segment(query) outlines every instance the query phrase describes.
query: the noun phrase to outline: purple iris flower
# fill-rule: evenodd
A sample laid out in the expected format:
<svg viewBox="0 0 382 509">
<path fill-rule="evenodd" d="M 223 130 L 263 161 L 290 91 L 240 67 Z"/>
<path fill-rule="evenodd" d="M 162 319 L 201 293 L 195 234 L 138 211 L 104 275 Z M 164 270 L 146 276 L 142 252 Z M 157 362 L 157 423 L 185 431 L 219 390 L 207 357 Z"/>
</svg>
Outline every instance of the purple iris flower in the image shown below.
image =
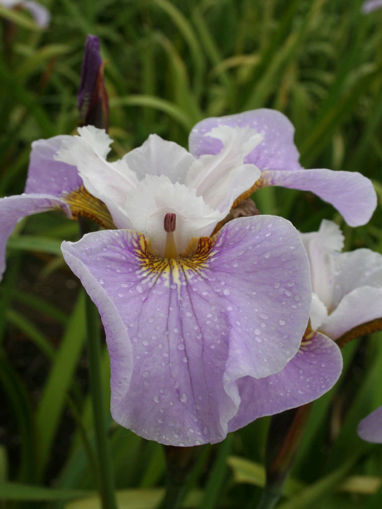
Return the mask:
<svg viewBox="0 0 382 509">
<path fill-rule="evenodd" d="M 361 7 L 362 12 L 366 14 L 374 11 L 382 7 L 382 0 L 368 0 L 363 3 L 362 8 Z"/>
<path fill-rule="evenodd" d="M 299 154 L 293 142 L 294 130 L 293 126 L 283 114 L 274 110 L 266 109 L 260 109 L 233 115 L 205 119 L 195 125 L 190 134 L 189 143 L 191 153 L 197 157 L 207 154 L 218 154 L 222 146 L 221 141 L 214 134 L 215 128 L 224 126 L 231 131 L 231 137 L 232 143 L 239 143 L 239 138 L 235 139 L 235 133 L 247 129 L 247 135 L 251 136 L 256 132 L 262 139 L 246 157 L 245 162 L 255 164 L 261 172 L 261 176 L 254 184 L 249 193 L 266 186 L 279 186 L 312 192 L 331 204 L 340 212 L 348 224 L 352 226 L 357 226 L 367 223 L 376 207 L 376 193 L 369 179 L 357 172 L 334 171 L 327 169 L 315 169 L 305 170 L 299 163 Z"/>
<path fill-rule="evenodd" d="M 318 232 L 302 234 L 303 241 L 309 257 L 313 295 L 310 316 L 310 320 L 312 328 L 335 340 L 355 328 L 374 320 L 382 318 L 382 255 L 367 249 L 358 249 L 351 252 L 341 252 L 343 245 L 343 236 L 339 228 L 335 223 L 328 221 L 323 221 Z M 358 429 L 360 437 L 368 441 L 382 443 L 382 406 L 360 422 Z"/>
<path fill-rule="evenodd" d="M 106 159 L 111 141 L 104 131 L 90 126 L 79 129 L 79 136 L 61 136 L 33 143 L 25 194 L 0 200 L 1 227 L 0 246 L 3 261 L 6 240 L 18 220 L 25 215 L 51 208 L 62 208 L 69 217 L 81 214 L 96 220 L 108 229 L 86 235 L 77 243 L 63 242 L 62 249 L 65 259 L 98 307 L 104 324 L 111 363 L 111 412 L 116 421 L 142 436 L 165 444 L 189 446 L 222 440 L 227 434 L 264 415 L 271 415 L 316 399 L 334 384 L 341 370 L 341 358 L 337 345 L 323 334 L 307 329 L 310 308 L 311 290 L 308 260 L 300 235 L 289 222 L 282 218 L 262 215 L 235 219 L 220 227 L 231 209 L 264 174 L 258 165 L 248 161 L 248 155 L 262 145 L 262 167 L 273 168 L 276 158 L 280 166 L 289 167 L 291 155 L 295 153 L 292 137 L 288 142 L 279 134 L 288 123 L 272 130 L 280 142 L 280 151 L 269 133 L 269 121 L 258 132 L 249 127 L 216 126 L 209 134 L 220 143 L 220 150 L 197 158 L 176 144 L 152 134 L 143 145 L 113 163 Z"/>
<path fill-rule="evenodd" d="M 375 410 L 361 421 L 358 426 L 358 435 L 364 440 L 370 442 L 378 443 L 382 443 L 382 406 Z"/>
<path fill-rule="evenodd" d="M 42 28 L 46 28 L 50 22 L 50 14 L 48 10 L 43 6 L 39 3 L 31 0 L 0 0 L 0 5 L 3 5 L 4 7 L 11 8 L 17 7 L 19 6 L 29 11 L 33 17 L 37 25 L 38 25 Z"/>
<path fill-rule="evenodd" d="M 382 255 L 364 248 L 348 252 L 341 252 L 344 240 L 339 227 L 333 222 L 324 220 L 321 224 L 319 231 L 302 234 L 302 238 L 307 251 L 310 263 L 313 295 L 311 306 L 310 319 L 312 328 L 319 331 L 336 340 L 349 331 L 361 325 L 382 317 Z"/>
</svg>

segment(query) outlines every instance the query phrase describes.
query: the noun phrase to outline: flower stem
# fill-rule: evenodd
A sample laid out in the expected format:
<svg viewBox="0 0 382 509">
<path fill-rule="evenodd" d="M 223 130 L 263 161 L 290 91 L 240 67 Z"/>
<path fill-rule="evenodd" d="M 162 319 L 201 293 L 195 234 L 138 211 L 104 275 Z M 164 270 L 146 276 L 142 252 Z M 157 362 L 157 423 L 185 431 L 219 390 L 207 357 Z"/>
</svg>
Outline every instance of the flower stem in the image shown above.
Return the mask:
<svg viewBox="0 0 382 509">
<path fill-rule="evenodd" d="M 107 433 L 107 427 L 104 395 L 102 386 L 101 367 L 101 346 L 100 327 L 98 311 L 88 296 L 86 298 L 87 338 L 87 345 L 89 360 L 89 378 L 93 412 L 97 452 L 99 464 L 100 478 L 100 492 L 103 509 L 117 509 L 117 505 L 115 495 L 111 457 Z"/>
<path fill-rule="evenodd" d="M 180 507 L 185 495 L 187 491 L 187 480 L 194 464 L 197 447 L 184 447 L 164 446 L 164 450 L 166 459 L 167 471 L 167 482 L 165 495 L 158 508 L 159 509 L 177 509 Z"/>
<path fill-rule="evenodd" d="M 257 504 L 256 509 L 273 509 L 276 505 L 281 496 L 281 490 L 279 491 L 273 491 L 265 489 L 264 490 L 258 505 Z"/>
</svg>

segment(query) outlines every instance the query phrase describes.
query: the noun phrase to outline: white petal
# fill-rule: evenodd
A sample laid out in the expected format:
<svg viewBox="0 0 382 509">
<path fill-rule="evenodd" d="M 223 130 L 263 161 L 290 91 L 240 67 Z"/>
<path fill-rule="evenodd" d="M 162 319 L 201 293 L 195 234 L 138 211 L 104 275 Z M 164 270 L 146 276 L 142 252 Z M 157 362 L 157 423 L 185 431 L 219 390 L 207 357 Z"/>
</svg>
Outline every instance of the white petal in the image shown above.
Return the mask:
<svg viewBox="0 0 382 509">
<path fill-rule="evenodd" d="M 90 193 L 104 202 L 107 206 L 117 227 L 130 227 L 131 223 L 124 213 L 122 206 L 125 202 L 127 193 L 135 188 L 137 181 L 135 174 L 128 168 L 127 164 L 121 161 L 110 163 L 105 159 L 112 141 L 104 130 L 98 129 L 92 126 L 78 128 L 79 135 L 64 140 L 55 158 L 57 160 L 76 166 L 86 188 Z"/>
<path fill-rule="evenodd" d="M 342 300 L 345 295 L 360 287 L 367 286 L 382 288 L 382 255 L 367 249 L 358 249 L 352 252 L 342 253 L 336 256 L 334 262 L 334 293 L 332 305 L 335 306 Z"/>
<path fill-rule="evenodd" d="M 262 140 L 264 136 L 249 128 L 234 128 L 227 126 L 219 126 L 211 130 L 209 136 L 221 140 L 223 144 L 222 150 L 216 155 L 202 155 L 192 166 L 187 176 L 186 184 L 195 188 L 198 195 L 203 196 L 204 200 L 212 207 L 228 213 L 234 200 L 241 194 L 253 186 L 262 173 L 254 164 L 244 164 L 244 159 Z"/>
<path fill-rule="evenodd" d="M 147 175 L 165 175 L 173 182 L 177 182 L 184 183 L 186 174 L 195 159 L 189 152 L 179 145 L 173 142 L 167 141 L 156 135 L 152 134 L 141 146 L 131 151 L 124 156 L 122 160 L 127 163 L 128 167 L 135 172 L 138 178 L 142 179 Z"/>
<path fill-rule="evenodd" d="M 175 241 L 178 253 L 182 253 L 187 247 L 192 238 L 210 235 L 218 221 L 225 217 L 217 211 L 210 208 L 204 201 L 202 197 L 196 195 L 195 190 L 177 182 L 173 183 L 167 176 L 161 176 L 147 175 L 137 186 L 135 190 L 127 195 L 123 209 L 130 220 L 134 229 L 143 234 L 149 239 L 152 247 L 157 254 L 163 254 L 166 240 L 166 234 L 163 223 L 166 213 L 176 213 L 176 228 L 174 233 Z"/>
<path fill-rule="evenodd" d="M 311 232 L 306 234 L 302 234 L 302 238 L 309 257 L 311 272 L 312 287 L 315 292 L 328 309 L 331 307 L 333 298 L 334 267 L 336 252 L 342 249 L 343 245 L 343 235 L 338 226 L 333 222 L 324 220 L 321 224 L 318 232 Z"/>
<path fill-rule="evenodd" d="M 358 326 L 378 318 L 382 318 L 382 288 L 374 288 L 369 286 L 365 286 L 354 290 L 345 296 L 334 311 L 331 313 L 325 323 L 321 325 L 320 330 L 333 339 L 337 339 L 345 333 Z"/>
<path fill-rule="evenodd" d="M 320 299 L 317 294 L 313 293 L 312 298 L 310 312 L 310 316 L 311 326 L 313 330 L 318 330 L 324 321 L 325 322 L 328 316 L 327 309 L 323 302 Z"/>
</svg>

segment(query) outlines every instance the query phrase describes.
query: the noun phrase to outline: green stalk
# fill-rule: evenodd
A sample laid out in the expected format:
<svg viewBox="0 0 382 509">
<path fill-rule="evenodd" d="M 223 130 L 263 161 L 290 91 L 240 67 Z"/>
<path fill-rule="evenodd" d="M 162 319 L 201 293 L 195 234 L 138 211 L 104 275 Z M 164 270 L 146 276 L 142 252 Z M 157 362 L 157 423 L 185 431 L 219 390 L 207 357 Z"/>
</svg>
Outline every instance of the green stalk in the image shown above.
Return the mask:
<svg viewBox="0 0 382 509">
<path fill-rule="evenodd" d="M 159 509 L 178 509 L 181 505 L 184 498 L 187 492 L 188 486 L 188 480 L 195 462 L 196 456 L 199 449 L 198 447 L 186 447 L 164 446 L 164 451 L 166 460 L 167 472 L 167 482 L 165 495 L 158 508 Z"/>
<path fill-rule="evenodd" d="M 100 492 L 103 509 L 117 509 L 117 505 L 115 496 L 114 481 L 110 450 L 107 433 L 107 426 L 104 396 L 102 385 L 101 368 L 101 346 L 100 327 L 98 311 L 88 296 L 86 298 L 87 338 L 87 345 L 89 361 L 89 376 L 93 413 L 97 453 L 99 462 L 100 482 Z"/>
<path fill-rule="evenodd" d="M 281 496 L 281 488 L 280 491 L 274 491 L 265 489 L 262 494 L 261 498 L 258 505 L 257 504 L 256 509 L 273 509 L 276 505 Z"/>
</svg>

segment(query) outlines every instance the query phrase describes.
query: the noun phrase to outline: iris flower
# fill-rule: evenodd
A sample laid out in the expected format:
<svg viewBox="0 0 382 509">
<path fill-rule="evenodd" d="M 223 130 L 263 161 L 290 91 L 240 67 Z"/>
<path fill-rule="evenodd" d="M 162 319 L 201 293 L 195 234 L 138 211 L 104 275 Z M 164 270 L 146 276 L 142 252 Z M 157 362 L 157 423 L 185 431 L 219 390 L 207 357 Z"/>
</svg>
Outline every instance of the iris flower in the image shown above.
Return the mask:
<svg viewBox="0 0 382 509">
<path fill-rule="evenodd" d="M 7 8 L 14 8 L 21 7 L 25 9 L 30 12 L 34 19 L 37 25 L 38 25 L 42 28 L 46 28 L 50 22 L 50 14 L 48 10 L 43 6 L 39 3 L 31 0 L 0 0 L 0 5 L 1 5 Z"/>
<path fill-rule="evenodd" d="M 261 176 L 245 194 L 250 195 L 259 188 L 269 186 L 278 186 L 312 192 L 335 207 L 341 214 L 350 226 L 359 226 L 367 223 L 376 207 L 376 193 L 369 179 L 357 172 L 335 171 L 327 169 L 314 169 L 306 170 L 299 164 L 299 154 L 293 142 L 294 128 L 290 121 L 282 114 L 276 111 L 268 109 L 259 109 L 233 115 L 204 119 L 192 129 L 189 142 L 191 153 L 196 156 L 200 156 L 204 154 L 217 154 L 222 149 L 221 141 L 214 136 L 214 128 L 226 126 L 238 132 L 242 129 L 247 129 L 248 136 L 255 132 L 262 134 L 263 139 L 246 157 L 245 162 L 254 164 L 261 170 Z M 239 143 L 233 137 L 231 143 Z"/>
<path fill-rule="evenodd" d="M 319 231 L 301 235 L 310 260 L 313 295 L 310 315 L 311 325 L 314 330 L 318 330 L 335 340 L 339 338 L 356 327 L 382 317 L 382 255 L 367 249 L 359 249 L 349 252 L 340 252 L 343 247 L 343 236 L 338 225 L 330 221 L 323 220 L 321 224 Z"/>
<path fill-rule="evenodd" d="M 341 253 L 343 246 L 343 236 L 339 228 L 335 223 L 328 221 L 323 221 L 318 232 L 307 233 L 302 235 L 310 260 L 313 295 L 310 318 L 312 327 L 322 332 L 334 340 L 339 338 L 348 332 L 358 327 L 378 319 L 382 318 L 382 255 L 367 249 L 358 249 L 354 251 Z M 360 422 L 358 432 L 361 438 L 368 441 L 382 443 L 382 407 L 376 410 Z"/>
<path fill-rule="evenodd" d="M 361 421 L 358 426 L 358 433 L 360 437 L 364 440 L 371 442 L 378 443 L 382 443 L 382 406 L 375 410 Z"/>
<path fill-rule="evenodd" d="M 382 7 L 382 0 L 368 0 L 363 3 L 362 8 L 361 7 L 362 12 L 366 14 L 374 11 Z"/>
<path fill-rule="evenodd" d="M 104 131 L 88 126 L 79 129 L 79 136 L 59 136 L 33 143 L 25 194 L 0 200 L 1 227 L 0 250 L 3 270 L 6 239 L 20 217 L 51 208 L 62 208 L 70 218 L 82 215 L 92 218 L 107 229 L 86 235 L 77 243 L 63 242 L 62 249 L 64 258 L 98 307 L 105 329 L 111 364 L 111 412 L 117 422 L 146 438 L 170 445 L 189 446 L 222 440 L 227 434 L 261 416 L 277 413 L 315 399 L 332 386 L 339 374 L 341 362 L 336 345 L 319 332 L 307 330 L 311 297 L 308 260 L 299 234 L 286 219 L 262 215 L 224 222 L 231 209 L 255 187 L 257 181 L 264 182 L 264 168 L 290 167 L 291 157 L 297 158 L 290 124 L 280 113 L 260 109 L 256 126 L 218 125 L 208 131 L 219 148 L 214 154 L 193 155 L 178 145 L 153 135 L 140 147 L 114 162 L 106 160 L 111 140 Z M 365 192 L 374 197 L 371 184 L 359 174 L 354 175 L 362 185 L 350 192 L 365 220 L 372 212 L 373 204 L 364 202 Z M 343 172 L 343 190 L 347 194 L 348 174 Z M 191 135 L 191 148 L 195 147 L 195 129 Z M 349 202 L 349 209 L 354 212 L 354 204 Z"/>
</svg>

